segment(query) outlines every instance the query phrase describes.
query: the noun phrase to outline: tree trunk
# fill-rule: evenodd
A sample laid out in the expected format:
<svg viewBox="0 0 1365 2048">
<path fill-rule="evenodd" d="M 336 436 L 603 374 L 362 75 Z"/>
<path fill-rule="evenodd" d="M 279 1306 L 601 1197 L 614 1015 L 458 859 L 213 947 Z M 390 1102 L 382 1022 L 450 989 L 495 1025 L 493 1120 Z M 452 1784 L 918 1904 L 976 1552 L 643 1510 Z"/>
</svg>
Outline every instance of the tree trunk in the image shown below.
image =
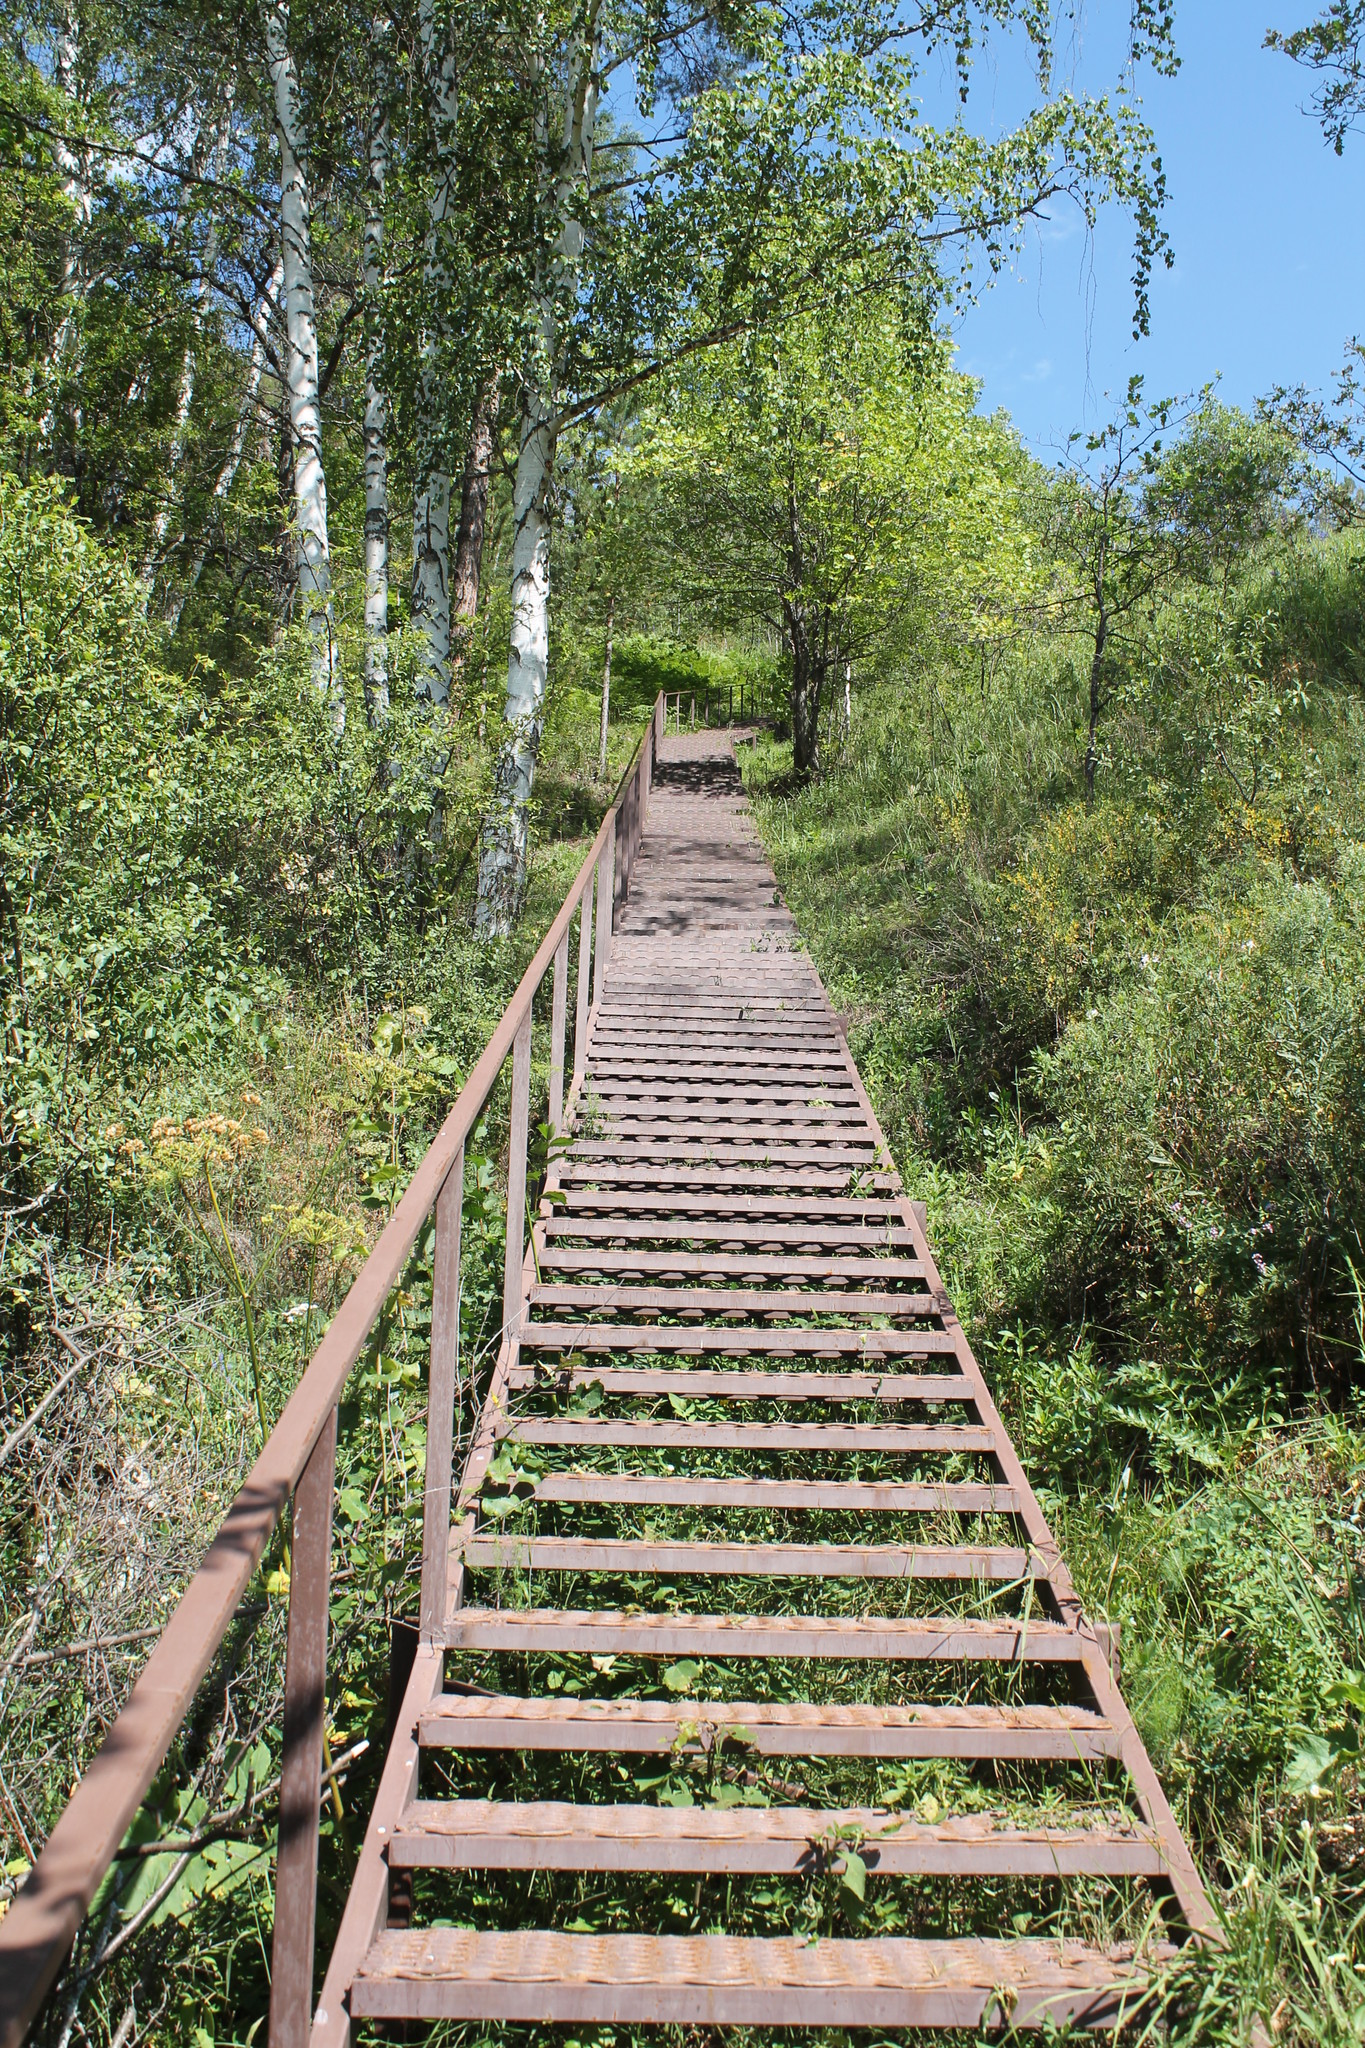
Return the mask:
<svg viewBox="0 0 1365 2048">
<path fill-rule="evenodd" d="M 84 245 L 92 214 L 89 164 L 60 136 L 53 143 L 54 163 L 72 213 L 63 245 L 63 272 L 60 290 L 61 316 L 45 366 L 52 393 L 39 426 L 40 443 L 50 445 L 55 430 L 57 405 L 63 378 L 78 374 L 80 362 L 80 308 L 84 293 Z M 72 8 L 63 10 L 55 39 L 53 85 L 65 100 L 74 101 L 78 87 L 79 25 Z M 81 410 L 77 396 L 72 409 L 73 440 L 80 438 Z"/>
<path fill-rule="evenodd" d="M 483 823 L 475 928 L 488 937 L 508 935 L 521 905 L 526 879 L 528 808 L 541 736 L 548 671 L 548 611 L 550 564 L 549 494 L 555 450 L 555 426 L 531 391 L 525 399 L 513 507 L 512 614 L 508 680 L 503 714 L 509 731 L 497 765 L 492 799 Z"/>
<path fill-rule="evenodd" d="M 614 592 L 608 594 L 604 668 L 601 701 L 598 779 L 604 782 L 607 772 L 608 742 L 614 615 Z"/>
<path fill-rule="evenodd" d="M 418 692 L 436 705 L 445 706 L 449 696 L 450 613 L 449 596 L 449 477 L 441 470 L 429 469 L 414 499 L 412 581 L 410 603 L 412 623 L 420 633 Z"/>
<path fill-rule="evenodd" d="M 382 282 L 385 186 L 389 152 L 388 116 L 377 107 L 369 141 L 369 175 L 363 239 L 363 276 L 368 305 L 363 428 L 365 597 L 364 604 L 364 698 L 367 721 L 372 730 L 385 722 L 389 713 L 388 653 L 389 521 L 387 466 L 387 403 L 379 375 L 383 340 L 376 306 Z"/>
<path fill-rule="evenodd" d="M 444 706 L 449 700 L 451 627 L 449 561 L 450 480 L 444 452 L 444 384 L 439 346 L 455 287 L 446 259 L 444 230 L 450 211 L 458 132 L 458 75 L 448 33 L 441 41 L 444 14 L 438 16 L 435 0 L 419 0 L 419 25 L 423 67 L 435 142 L 435 177 L 429 193 L 424 256 L 424 281 L 428 308 L 435 306 L 436 331 L 424 337 L 417 401 L 417 456 L 414 504 L 411 616 L 422 637 L 418 690 L 435 705 Z"/>
<path fill-rule="evenodd" d="M 240 464 L 257 399 L 266 357 L 266 329 L 270 313 L 277 303 L 283 276 L 283 263 L 277 259 L 256 313 L 246 381 L 232 440 L 214 485 L 212 496 L 215 507 L 221 507 L 228 495 Z M 207 541 L 203 538 L 196 550 L 194 562 L 186 586 L 173 601 L 166 617 L 171 634 L 177 630 L 187 595 L 198 585 L 207 557 Z"/>
<path fill-rule="evenodd" d="M 791 706 L 793 741 L 793 771 L 799 778 L 806 779 L 819 771 L 821 687 L 822 678 L 813 659 L 805 622 L 798 613 L 789 608 L 787 612 L 787 631 L 792 660 Z"/>
<path fill-rule="evenodd" d="M 550 494 L 558 431 L 556 412 L 563 365 L 558 306 L 576 284 L 586 237 L 576 211 L 590 184 L 599 91 L 598 0 L 592 0 L 570 61 L 561 146 L 551 153 L 548 115 L 542 98 L 535 128 L 542 201 L 557 228 L 548 265 L 537 265 L 537 331 L 524 385 L 522 424 L 515 484 L 511 638 L 504 716 L 509 733 L 498 762 L 492 798 L 483 824 L 475 928 L 488 938 L 509 934 L 524 895 L 527 869 L 528 809 L 541 737 L 548 664 L 548 610 L 550 587 Z M 549 89 L 550 79 L 543 69 L 535 81 L 540 94 Z"/>
<path fill-rule="evenodd" d="M 312 640 L 314 681 L 339 734 L 345 722 L 332 618 L 326 481 L 322 455 L 318 352 L 311 246 L 310 196 L 305 165 L 305 142 L 298 75 L 289 46 L 288 0 L 263 0 L 264 32 L 280 153 L 281 231 L 287 338 L 286 379 L 293 444 L 293 490 L 296 588 Z"/>
<path fill-rule="evenodd" d="M 202 335 L 204 298 L 217 258 L 218 231 L 216 218 L 210 214 L 199 275 L 192 288 L 191 330 L 183 352 L 171 443 L 167 458 L 166 489 L 154 518 L 139 577 L 150 593 L 170 526 L 172 502 L 169 488 L 181 466 L 193 399 L 198 348 Z M 230 81 L 224 96 L 224 104 L 210 156 L 211 174 L 216 184 L 222 184 L 231 130 L 233 85 Z"/>
<path fill-rule="evenodd" d="M 1088 739 L 1084 766 L 1085 800 L 1087 808 L 1093 806 L 1097 759 L 1097 732 L 1102 704 L 1101 687 L 1108 628 L 1108 612 L 1101 605 L 1096 621 L 1093 656 L 1090 670 Z"/>
<path fill-rule="evenodd" d="M 468 653 L 471 633 L 478 606 L 482 560 L 500 394 L 500 373 L 495 370 L 486 380 L 475 411 L 462 482 L 460 514 L 456 541 L 451 598 L 451 698 L 457 697 Z"/>
</svg>

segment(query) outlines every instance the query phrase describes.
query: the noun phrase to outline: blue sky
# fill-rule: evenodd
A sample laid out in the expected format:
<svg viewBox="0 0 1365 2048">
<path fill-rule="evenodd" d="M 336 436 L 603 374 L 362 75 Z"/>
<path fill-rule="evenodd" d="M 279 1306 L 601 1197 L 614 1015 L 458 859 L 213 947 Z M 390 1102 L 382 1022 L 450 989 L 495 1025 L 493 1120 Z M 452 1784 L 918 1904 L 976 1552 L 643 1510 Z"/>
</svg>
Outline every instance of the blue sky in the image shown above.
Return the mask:
<svg viewBox="0 0 1365 2048">
<path fill-rule="evenodd" d="M 1166 221 L 1176 265 L 1153 279 L 1150 338 L 1132 341 L 1132 227 L 1117 209 L 1107 210 L 1089 239 L 1079 216 L 1064 209 L 1030 237 L 1017 262 L 966 314 L 958 329 L 959 365 L 983 381 L 982 408 L 1004 407 L 1038 454 L 1105 415 L 1104 392 L 1121 393 L 1134 371 L 1144 372 L 1149 397 L 1194 390 L 1221 371 L 1221 396 L 1244 405 L 1278 383 L 1326 385 L 1349 335 L 1365 331 L 1365 135 L 1347 140 L 1344 157 L 1335 157 L 1305 106 L 1310 76 L 1262 44 L 1267 27 L 1292 28 L 1320 11 L 1314 0 L 1178 0 L 1176 27 L 1182 67 L 1173 81 L 1146 76 L 1141 83 L 1144 111 L 1156 132 L 1170 190 Z M 1064 52 L 1057 81 L 1102 91 L 1116 76 L 1129 0 L 1089 0 L 1079 34 Z M 1016 120 L 1033 85 L 1018 51 L 1004 50 L 978 64 L 967 116 L 973 126 L 993 132 Z"/>
</svg>

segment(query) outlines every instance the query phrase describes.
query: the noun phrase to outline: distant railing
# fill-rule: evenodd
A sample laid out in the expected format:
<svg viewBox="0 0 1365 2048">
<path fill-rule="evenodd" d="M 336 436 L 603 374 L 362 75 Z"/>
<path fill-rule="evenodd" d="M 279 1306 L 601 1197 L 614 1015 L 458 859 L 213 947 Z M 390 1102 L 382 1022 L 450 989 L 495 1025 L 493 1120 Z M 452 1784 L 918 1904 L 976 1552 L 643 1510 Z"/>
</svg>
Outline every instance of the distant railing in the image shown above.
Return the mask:
<svg viewBox="0 0 1365 2048">
<path fill-rule="evenodd" d="M 774 716 L 777 704 L 777 684 L 772 678 L 757 679 L 741 677 L 738 684 L 705 682 L 691 689 L 663 693 L 663 730 L 680 731 L 715 725 L 741 723 Z"/>
<path fill-rule="evenodd" d="M 512 1066 L 503 1321 L 506 1332 L 521 1314 L 525 1244 L 533 1001 L 553 968 L 548 1114 L 553 1131 L 563 1124 L 571 926 L 580 917 L 570 1101 L 583 1076 L 588 1028 L 603 989 L 613 934 L 640 842 L 666 709 L 662 694 L 579 874 L 482 1055 L 317 1349 L 103 1744 L 66 1805 L 22 1890 L 0 1920 L 0 2048 L 19 2048 L 213 1661 L 288 1501 L 293 1507 L 269 2039 L 276 2045 L 307 2040 L 312 1993 L 338 1405 L 346 1383 L 433 1207 L 436 1216 L 419 1627 L 423 1638 L 433 1640 L 442 1628 L 449 1550 L 465 1145 L 511 1053 Z"/>
</svg>

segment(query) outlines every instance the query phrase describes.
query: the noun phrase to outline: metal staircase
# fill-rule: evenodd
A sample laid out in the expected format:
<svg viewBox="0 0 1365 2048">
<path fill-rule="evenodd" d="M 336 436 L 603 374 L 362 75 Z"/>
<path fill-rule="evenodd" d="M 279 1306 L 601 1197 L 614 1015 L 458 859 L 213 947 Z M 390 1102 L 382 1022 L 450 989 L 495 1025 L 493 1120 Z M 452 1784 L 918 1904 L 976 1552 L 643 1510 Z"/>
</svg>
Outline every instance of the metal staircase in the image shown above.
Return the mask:
<svg viewBox="0 0 1365 2048">
<path fill-rule="evenodd" d="M 905 1198 L 848 1046 L 755 837 L 728 736 L 664 734 L 661 702 L 619 802 L 504 1022 L 304 1380 L 229 1527 L 228 1556 L 207 1565 L 224 1628 L 274 1513 L 297 1486 L 271 2041 L 343 2044 L 372 2021 L 456 2019 L 863 2027 L 1114 2024 L 1148 2005 L 1153 1977 L 1181 1941 L 1215 1932 L 1198 1874 L 1116 1685 L 1107 1633 L 1088 1620 L 942 1284 L 918 1206 Z M 314 2010 L 313 1926 L 335 1399 L 415 1235 L 434 1205 L 437 1239 L 421 1635 L 344 1916 Z M 508 1251 L 502 1346 L 462 1475 L 450 1470 L 463 1143 L 509 1052 L 513 1061 Z M 109 1855 L 140 1800 L 118 1723 L 110 1746 L 75 1798 L 23 1900 L 0 1925 L 0 1961 L 90 1894 L 68 1819 L 103 1782 Z M 573 1138 L 551 1166 L 531 1243 L 523 1239 L 533 996 L 552 968 L 549 1119 Z M 954 1805 L 883 1790 L 917 1760 L 957 1764 Z M 1020 1936 L 1011 1906 L 1021 1884 L 1088 1938 Z M 170 1733 L 211 1653 L 202 1587 L 198 1648 L 175 1664 Z M 573 916 L 579 918 L 571 1061 L 567 1056 Z M 586 1880 L 595 1882 L 600 1924 L 582 1918 Z"/>
</svg>

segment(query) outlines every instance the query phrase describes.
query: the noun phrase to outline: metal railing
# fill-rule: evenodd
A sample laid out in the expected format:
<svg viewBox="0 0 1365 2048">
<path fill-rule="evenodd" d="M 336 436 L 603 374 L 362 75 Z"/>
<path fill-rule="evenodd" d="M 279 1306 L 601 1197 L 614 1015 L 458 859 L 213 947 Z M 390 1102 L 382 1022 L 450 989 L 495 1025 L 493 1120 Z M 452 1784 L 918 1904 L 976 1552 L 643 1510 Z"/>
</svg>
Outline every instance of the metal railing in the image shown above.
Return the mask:
<svg viewBox="0 0 1365 2048">
<path fill-rule="evenodd" d="M 679 733 L 702 726 L 741 724 L 776 717 L 778 705 L 778 685 L 770 678 L 755 679 L 741 676 L 738 685 L 704 682 L 694 688 L 663 693 L 663 729 Z"/>
<path fill-rule="evenodd" d="M 25 1884 L 0 1922 L 0 2048 L 19 2048 L 207 1673 L 291 1496 L 293 1510 L 269 2037 L 274 2044 L 307 2039 L 312 1993 L 338 1406 L 345 1384 L 433 1208 L 436 1218 L 419 1626 L 426 1642 L 442 1627 L 448 1570 L 465 1145 L 509 1058 L 512 1064 L 503 1319 L 509 1329 L 521 1313 L 527 1188 L 533 1002 L 548 972 L 553 971 L 548 1113 L 553 1131 L 563 1124 L 571 927 L 580 917 L 570 1102 L 582 1078 L 590 1018 L 601 997 L 613 933 L 639 847 L 666 710 L 662 693 L 591 850 L 478 1062 L 314 1354 L 100 1749 L 71 1796 Z"/>
</svg>

